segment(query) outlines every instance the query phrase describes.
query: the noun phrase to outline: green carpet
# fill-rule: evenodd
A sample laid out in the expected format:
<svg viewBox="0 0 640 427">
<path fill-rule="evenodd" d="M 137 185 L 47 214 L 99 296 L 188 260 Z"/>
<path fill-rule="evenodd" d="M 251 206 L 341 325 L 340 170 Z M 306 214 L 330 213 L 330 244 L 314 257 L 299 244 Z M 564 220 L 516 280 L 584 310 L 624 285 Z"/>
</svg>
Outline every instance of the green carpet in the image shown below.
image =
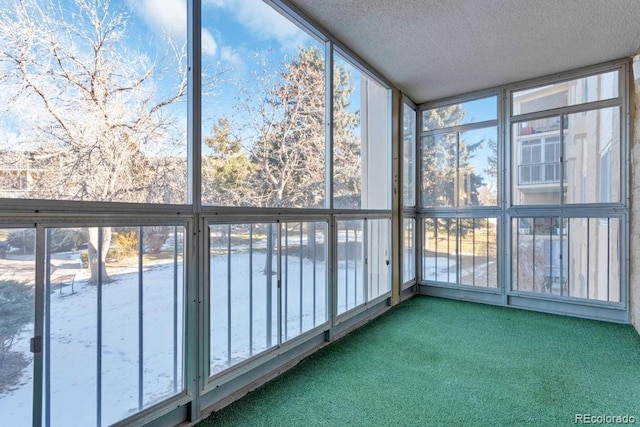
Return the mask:
<svg viewBox="0 0 640 427">
<path fill-rule="evenodd" d="M 201 422 L 198 426 L 417 426 L 433 425 L 540 426 L 574 425 L 576 414 L 589 414 L 593 416 L 633 416 L 640 425 L 640 335 L 630 326 L 419 296 L 408 300 L 371 323 L 313 355 L 288 372 Z"/>
</svg>

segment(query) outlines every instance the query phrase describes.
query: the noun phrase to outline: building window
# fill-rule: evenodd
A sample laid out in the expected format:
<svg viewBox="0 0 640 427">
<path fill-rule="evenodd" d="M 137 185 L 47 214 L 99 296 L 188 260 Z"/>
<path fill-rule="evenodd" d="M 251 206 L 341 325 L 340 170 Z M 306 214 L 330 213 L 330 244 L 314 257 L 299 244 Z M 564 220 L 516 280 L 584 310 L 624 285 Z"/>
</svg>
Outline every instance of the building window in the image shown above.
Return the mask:
<svg viewBox="0 0 640 427">
<path fill-rule="evenodd" d="M 522 185 L 546 183 L 555 183 L 560 182 L 561 165 L 560 162 L 560 141 L 558 136 L 542 138 L 521 141 L 520 152 L 520 162 L 518 166 L 518 183 Z"/>
</svg>

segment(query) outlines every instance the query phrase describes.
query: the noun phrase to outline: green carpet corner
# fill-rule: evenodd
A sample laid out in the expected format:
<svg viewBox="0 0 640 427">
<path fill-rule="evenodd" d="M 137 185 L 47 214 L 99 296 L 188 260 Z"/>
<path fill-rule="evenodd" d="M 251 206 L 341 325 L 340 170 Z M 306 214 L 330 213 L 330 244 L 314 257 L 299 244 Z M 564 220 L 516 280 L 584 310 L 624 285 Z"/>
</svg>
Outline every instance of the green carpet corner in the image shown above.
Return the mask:
<svg viewBox="0 0 640 427">
<path fill-rule="evenodd" d="M 409 300 L 362 328 L 306 359 L 293 369 L 199 423 L 197 427 L 228 426 L 449 426 L 475 425 L 498 426 L 552 426 L 575 425 L 576 414 L 633 416 L 640 425 L 640 335 L 630 326 L 518 310 L 464 302 L 418 296 Z"/>
</svg>

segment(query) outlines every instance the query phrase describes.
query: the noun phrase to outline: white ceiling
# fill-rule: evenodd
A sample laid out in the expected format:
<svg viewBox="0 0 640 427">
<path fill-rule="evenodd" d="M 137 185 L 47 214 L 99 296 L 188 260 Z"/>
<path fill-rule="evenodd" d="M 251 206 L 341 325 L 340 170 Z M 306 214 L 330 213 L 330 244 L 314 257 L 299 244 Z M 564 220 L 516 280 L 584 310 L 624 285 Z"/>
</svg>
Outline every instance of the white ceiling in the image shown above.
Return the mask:
<svg viewBox="0 0 640 427">
<path fill-rule="evenodd" d="M 640 48 L 640 0 L 290 0 L 290 2 L 380 72 L 417 103 L 443 98 L 631 56 Z"/>
</svg>

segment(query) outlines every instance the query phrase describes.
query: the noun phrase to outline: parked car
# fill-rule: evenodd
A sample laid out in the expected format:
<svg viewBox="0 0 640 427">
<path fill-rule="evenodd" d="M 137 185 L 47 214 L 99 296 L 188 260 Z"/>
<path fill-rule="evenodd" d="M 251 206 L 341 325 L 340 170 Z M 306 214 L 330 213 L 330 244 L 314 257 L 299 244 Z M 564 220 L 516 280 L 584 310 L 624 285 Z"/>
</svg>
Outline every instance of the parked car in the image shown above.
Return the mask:
<svg viewBox="0 0 640 427">
<path fill-rule="evenodd" d="M 4 241 L 0 241 L 0 259 L 5 259 L 7 255 L 8 252 L 10 251 L 11 247 L 8 242 Z"/>
</svg>

